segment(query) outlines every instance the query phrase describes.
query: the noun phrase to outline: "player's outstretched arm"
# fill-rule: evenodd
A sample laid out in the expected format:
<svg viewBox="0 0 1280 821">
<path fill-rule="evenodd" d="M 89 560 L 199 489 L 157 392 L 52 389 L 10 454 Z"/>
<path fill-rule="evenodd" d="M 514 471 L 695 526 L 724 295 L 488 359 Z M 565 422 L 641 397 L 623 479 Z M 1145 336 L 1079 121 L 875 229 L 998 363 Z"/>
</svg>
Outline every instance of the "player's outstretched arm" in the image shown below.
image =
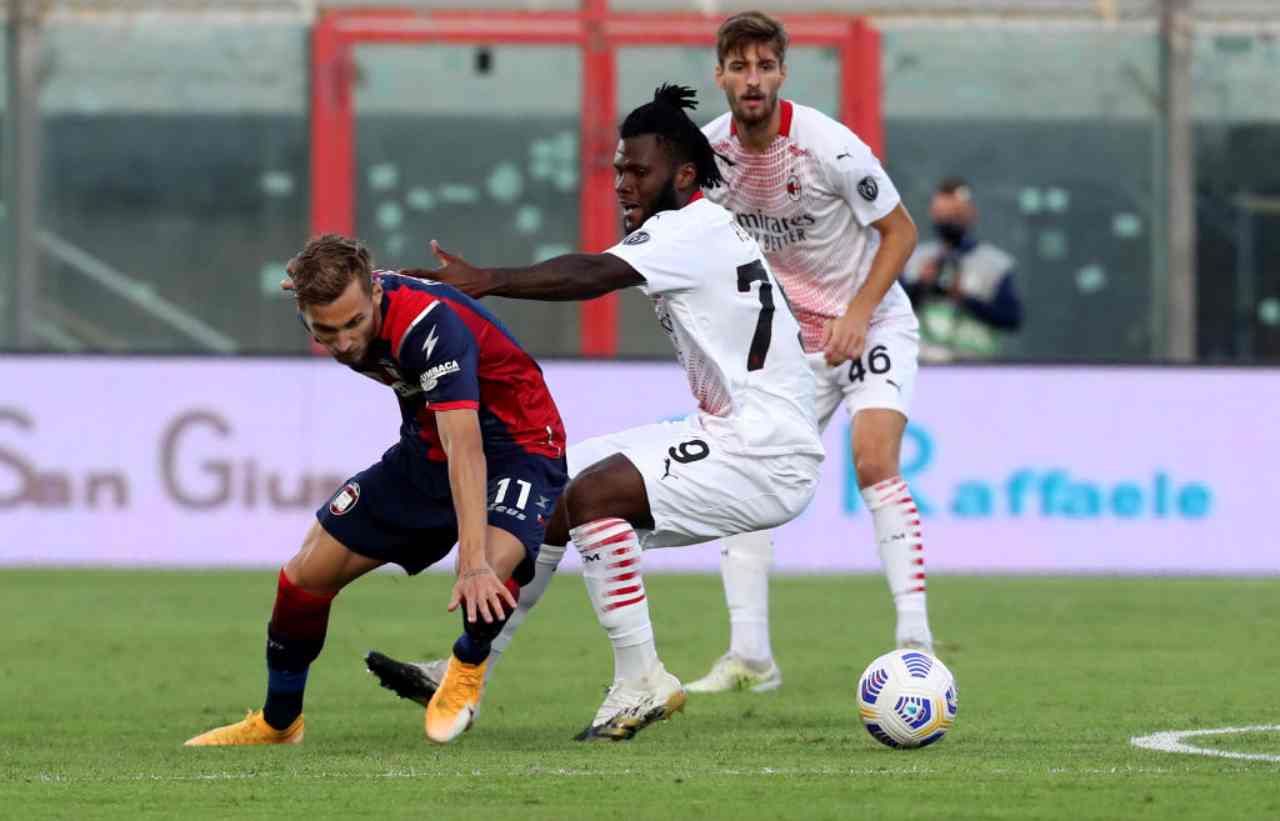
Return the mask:
<svg viewBox="0 0 1280 821">
<path fill-rule="evenodd" d="M 477 411 L 468 407 L 435 412 L 435 418 L 447 459 L 450 485 L 458 523 L 459 543 L 458 577 L 448 608 L 451 612 L 462 603 L 465 607 L 467 621 L 493 623 L 515 608 L 515 600 L 495 573 L 486 556 L 487 512 L 487 471 Z"/>
<path fill-rule="evenodd" d="M 409 275 L 424 276 L 452 285 L 473 297 L 492 295 L 520 299 L 551 301 L 570 301 L 591 299 L 616 290 L 643 284 L 645 280 L 629 263 L 611 254 L 567 254 L 525 267 L 511 268 L 478 268 L 445 251 L 434 240 L 431 247 L 442 267 L 436 271 L 426 272 L 411 270 L 401 272 Z"/>
<path fill-rule="evenodd" d="M 492 269 L 495 281 L 491 294 L 512 298 L 556 301 L 587 300 L 618 290 L 644 284 L 645 280 L 629 263 L 611 254 L 588 254 L 578 253 L 560 256 L 525 268 L 506 268 Z"/>
</svg>

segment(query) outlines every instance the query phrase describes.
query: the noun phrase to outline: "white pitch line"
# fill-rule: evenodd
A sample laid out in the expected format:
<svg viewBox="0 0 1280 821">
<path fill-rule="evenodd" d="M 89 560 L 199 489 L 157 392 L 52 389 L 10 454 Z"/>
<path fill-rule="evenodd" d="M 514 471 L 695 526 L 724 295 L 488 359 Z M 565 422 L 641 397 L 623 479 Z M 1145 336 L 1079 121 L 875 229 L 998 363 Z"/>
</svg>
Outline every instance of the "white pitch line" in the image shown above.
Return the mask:
<svg viewBox="0 0 1280 821">
<path fill-rule="evenodd" d="M 494 772 L 482 769 L 456 770 L 413 767 L 392 769 L 380 772 L 348 772 L 272 770 L 241 772 L 219 771 L 173 775 L 168 773 L 124 773 L 101 777 L 85 777 L 63 773 L 39 772 L 32 776 L 43 783 L 198 782 L 255 780 L 259 781 L 359 779 L 416 779 L 472 777 L 489 778 L 516 774 L 533 777 L 566 778 L 614 778 L 643 777 L 648 779 L 719 777 L 867 777 L 931 775 L 937 771 L 929 767 L 913 766 L 876 766 L 841 768 L 784 768 L 776 767 L 657 771 L 628 768 L 617 769 L 532 767 L 519 771 Z M 1184 771 L 1178 768 L 1117 766 L 1108 768 L 1090 767 L 1053 767 L 1044 772 L 1049 776 L 1105 776 L 1164 775 Z M 985 775 L 1001 777 L 1013 774 L 1035 775 L 1038 771 L 1002 768 L 983 770 Z"/>
<path fill-rule="evenodd" d="M 1165 752 L 1193 754 L 1215 757 L 1248 760 L 1280 762 L 1280 754 L 1246 753 L 1203 748 L 1184 743 L 1184 739 L 1202 736 L 1265 732 L 1280 732 L 1280 725 L 1256 725 L 1252 726 L 1184 731 L 1167 731 L 1144 736 L 1131 738 L 1130 743 L 1136 747 Z"/>
<path fill-rule="evenodd" d="M 358 779 L 413 779 L 470 777 L 493 778 L 497 773 L 480 769 L 460 770 L 435 770 L 414 767 L 375 772 L 302 772 L 291 770 L 240 772 L 221 771 L 185 774 L 139 773 L 124 773 L 111 776 L 88 778 L 60 773 L 40 772 L 34 777 L 45 783 L 103 783 L 149 781 L 162 782 L 219 781 L 305 779 L 309 780 Z M 928 775 L 933 772 L 930 768 L 917 766 L 901 767 L 880 766 L 855 768 L 783 768 L 769 767 L 744 769 L 722 768 L 692 771 L 656 771 L 627 768 L 621 769 L 532 768 L 522 771 L 523 775 L 539 777 L 591 778 L 640 776 L 649 778 L 727 776 L 824 777 Z M 501 775 L 510 775 L 515 771 L 504 771 Z"/>
</svg>

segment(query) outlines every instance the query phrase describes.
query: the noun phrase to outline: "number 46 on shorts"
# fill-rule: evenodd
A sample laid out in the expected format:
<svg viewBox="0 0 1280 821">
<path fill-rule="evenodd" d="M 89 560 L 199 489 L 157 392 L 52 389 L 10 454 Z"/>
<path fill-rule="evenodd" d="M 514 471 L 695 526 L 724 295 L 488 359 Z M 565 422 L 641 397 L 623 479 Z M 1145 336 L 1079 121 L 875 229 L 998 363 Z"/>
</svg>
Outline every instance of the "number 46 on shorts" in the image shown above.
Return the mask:
<svg viewBox="0 0 1280 821">
<path fill-rule="evenodd" d="M 864 358 L 867 364 L 863 365 L 863 359 L 855 359 L 850 363 L 849 374 L 849 383 L 862 382 L 868 372 L 877 375 L 888 373 L 893 365 L 885 345 L 876 345 L 866 352 Z"/>
</svg>

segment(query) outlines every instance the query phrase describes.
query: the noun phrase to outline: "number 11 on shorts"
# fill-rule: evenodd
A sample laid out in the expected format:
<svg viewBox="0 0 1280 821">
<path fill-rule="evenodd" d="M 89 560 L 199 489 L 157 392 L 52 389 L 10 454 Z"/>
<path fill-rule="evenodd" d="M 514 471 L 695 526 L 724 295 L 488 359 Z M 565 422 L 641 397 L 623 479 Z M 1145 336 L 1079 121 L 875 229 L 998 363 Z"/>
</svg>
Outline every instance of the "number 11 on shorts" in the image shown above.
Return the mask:
<svg viewBox="0 0 1280 821">
<path fill-rule="evenodd" d="M 516 480 L 516 483 L 519 487 L 519 493 L 516 501 L 514 507 L 521 511 L 525 509 L 531 492 L 532 484 L 524 480 Z M 491 504 L 494 505 L 499 505 L 503 504 L 509 487 L 512 481 L 511 477 L 505 477 L 497 481 L 497 492 Z"/>
</svg>

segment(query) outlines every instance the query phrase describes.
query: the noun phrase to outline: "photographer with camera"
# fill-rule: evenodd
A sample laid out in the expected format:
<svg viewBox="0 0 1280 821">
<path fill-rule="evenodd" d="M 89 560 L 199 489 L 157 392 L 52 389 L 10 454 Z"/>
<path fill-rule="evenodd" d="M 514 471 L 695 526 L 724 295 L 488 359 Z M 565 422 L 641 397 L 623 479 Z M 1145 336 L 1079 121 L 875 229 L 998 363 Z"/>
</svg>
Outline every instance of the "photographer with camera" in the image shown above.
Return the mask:
<svg viewBox="0 0 1280 821">
<path fill-rule="evenodd" d="M 901 279 L 921 323 L 921 360 L 932 362 L 998 358 L 1006 335 L 1021 326 L 1023 308 L 1014 282 L 1014 259 L 995 245 L 977 240 L 972 231 L 978 215 L 969 184 L 961 178 L 951 177 L 938 184 L 929 209 L 936 238 L 920 244 L 905 266 Z"/>
</svg>

